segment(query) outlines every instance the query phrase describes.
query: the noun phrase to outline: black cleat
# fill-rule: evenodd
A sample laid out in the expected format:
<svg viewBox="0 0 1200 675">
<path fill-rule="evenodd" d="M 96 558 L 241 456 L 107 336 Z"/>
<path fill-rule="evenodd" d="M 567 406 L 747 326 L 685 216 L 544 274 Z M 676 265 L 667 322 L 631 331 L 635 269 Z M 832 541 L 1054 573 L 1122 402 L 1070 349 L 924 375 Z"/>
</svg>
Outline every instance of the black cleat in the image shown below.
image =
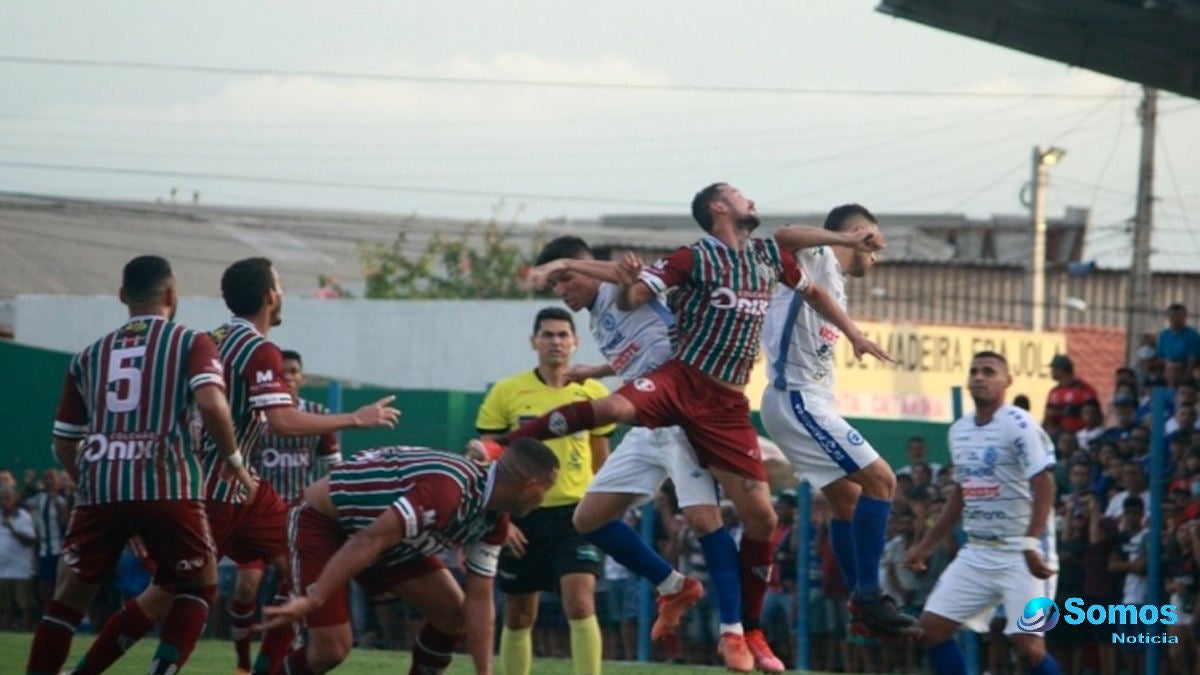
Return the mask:
<svg viewBox="0 0 1200 675">
<path fill-rule="evenodd" d="M 915 618 L 900 611 L 895 601 L 890 596 L 880 593 L 871 598 L 853 597 L 848 604 L 852 617 L 851 629 L 856 632 L 878 637 L 897 636 L 915 636 L 920 634 L 921 630 Z"/>
</svg>

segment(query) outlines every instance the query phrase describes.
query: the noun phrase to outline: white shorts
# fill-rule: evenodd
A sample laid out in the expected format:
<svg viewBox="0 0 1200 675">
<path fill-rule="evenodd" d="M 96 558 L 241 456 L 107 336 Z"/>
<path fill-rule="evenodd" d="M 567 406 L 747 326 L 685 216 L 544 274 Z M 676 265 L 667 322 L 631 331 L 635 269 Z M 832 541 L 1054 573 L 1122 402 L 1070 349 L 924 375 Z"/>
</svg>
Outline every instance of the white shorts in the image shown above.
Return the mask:
<svg viewBox="0 0 1200 675">
<path fill-rule="evenodd" d="M 982 564 L 972 553 L 969 543 L 942 573 L 925 605 L 923 610 L 958 622 L 977 632 L 985 632 L 997 606 L 1003 606 L 1006 622 L 1004 634 L 1020 633 L 1016 621 L 1022 617 L 1027 603 L 1037 597 L 1055 598 L 1058 575 L 1046 580 L 1037 579 L 1030 573 L 1022 553 L 1014 552 L 1003 554 L 1008 563 L 1000 567 L 995 564 L 996 552 L 988 551 L 989 562 Z M 1041 633 L 1023 633 L 1037 636 Z"/>
<path fill-rule="evenodd" d="M 640 495 L 639 503 L 646 501 L 658 492 L 665 479 L 669 476 L 674 484 L 680 508 L 698 505 L 718 504 L 715 480 L 707 470 L 700 466 L 683 430 L 678 427 L 665 427 L 654 429 L 634 427 L 624 437 L 594 477 L 587 492 L 630 494 Z"/>
<path fill-rule="evenodd" d="M 760 412 L 762 422 L 772 440 L 777 444 L 801 477 L 818 487 L 823 487 L 838 479 L 857 472 L 878 459 L 879 455 L 866 439 L 838 414 L 833 393 L 826 389 L 795 389 L 784 391 L 768 386 L 764 392 Z"/>
</svg>

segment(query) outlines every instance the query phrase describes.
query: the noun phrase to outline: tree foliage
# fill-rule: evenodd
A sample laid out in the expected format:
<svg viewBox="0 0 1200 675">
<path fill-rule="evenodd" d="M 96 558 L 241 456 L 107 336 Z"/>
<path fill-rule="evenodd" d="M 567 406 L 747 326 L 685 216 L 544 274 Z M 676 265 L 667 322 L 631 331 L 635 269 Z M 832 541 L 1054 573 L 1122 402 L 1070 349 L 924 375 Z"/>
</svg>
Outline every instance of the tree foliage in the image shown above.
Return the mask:
<svg viewBox="0 0 1200 675">
<path fill-rule="evenodd" d="M 493 219 L 484 223 L 471 225 L 460 234 L 435 233 L 423 249 L 415 251 L 408 244 L 409 233 L 402 224 L 395 240 L 389 244 L 362 245 L 360 251 L 365 281 L 365 297 L 376 299 L 520 299 L 534 297 L 525 280 L 545 237 L 535 237 L 525 248 L 513 240 L 512 226 L 503 227 Z"/>
</svg>

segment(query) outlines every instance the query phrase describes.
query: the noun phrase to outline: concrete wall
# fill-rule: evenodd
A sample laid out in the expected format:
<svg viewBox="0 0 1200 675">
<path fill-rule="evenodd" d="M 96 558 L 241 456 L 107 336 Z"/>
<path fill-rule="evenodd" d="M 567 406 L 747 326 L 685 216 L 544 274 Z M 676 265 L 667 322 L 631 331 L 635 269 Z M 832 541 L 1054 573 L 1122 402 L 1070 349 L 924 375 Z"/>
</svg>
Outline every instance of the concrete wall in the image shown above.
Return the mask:
<svg viewBox="0 0 1200 675">
<path fill-rule="evenodd" d="M 435 301 L 325 300 L 310 298 L 285 298 L 284 323 L 271 331 L 270 338 L 281 347 L 301 351 L 308 372 L 355 383 L 366 383 L 409 389 L 482 391 L 493 381 L 536 364 L 529 342 L 533 318 L 543 306 L 564 306 L 556 300 L 534 301 Z M 21 295 L 16 300 L 15 338 L 18 343 L 47 349 L 73 352 L 121 324 L 127 312 L 114 296 Z M 220 298 L 186 297 L 181 301 L 177 320 L 191 327 L 209 329 L 225 321 L 229 314 Z M 575 316 L 582 343 L 575 359 L 580 363 L 600 363 L 602 359 L 587 330 L 587 312 Z"/>
</svg>

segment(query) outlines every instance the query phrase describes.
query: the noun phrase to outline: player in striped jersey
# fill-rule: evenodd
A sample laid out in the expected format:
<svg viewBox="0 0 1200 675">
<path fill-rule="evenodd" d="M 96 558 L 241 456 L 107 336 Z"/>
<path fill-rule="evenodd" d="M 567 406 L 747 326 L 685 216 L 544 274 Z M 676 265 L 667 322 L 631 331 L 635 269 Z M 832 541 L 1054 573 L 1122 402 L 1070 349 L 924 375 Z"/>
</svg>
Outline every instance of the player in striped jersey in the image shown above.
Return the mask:
<svg viewBox="0 0 1200 675">
<path fill-rule="evenodd" d="M 711 471 L 739 511 L 745 527 L 739 553 L 745 637 L 759 669 L 781 673 L 784 664 L 772 653 L 758 624 L 773 554 L 770 539 L 776 524 L 757 436 L 744 390 L 759 349 L 760 334 L 769 299 L 778 282 L 803 292 L 809 284 L 791 251 L 822 245 L 840 245 L 867 251 L 879 250 L 883 245 L 870 233 L 845 233 L 800 226 L 781 227 L 771 239 L 750 236 L 760 223 L 754 203 L 729 184 L 715 183 L 696 193 L 691 213 L 708 236 L 646 268 L 630 253 L 618 265 L 621 291 L 618 308 L 635 308 L 672 289 L 670 304 L 675 317 L 678 342 L 671 359 L 652 372 L 629 383 L 607 398 L 563 407 L 529 422 L 493 442 L 474 441 L 480 452 L 494 456 L 506 440 L 524 437 L 552 438 L 601 424 L 620 422 L 652 427 L 681 425 L 701 461 Z"/>
<path fill-rule="evenodd" d="M 187 424 L 193 404 L 212 435 L 215 450 L 227 475 L 232 468 L 242 486 L 253 493 L 254 482 L 242 463 L 224 390 L 223 370 L 210 337 L 172 322 L 179 295 L 169 263 L 159 256 L 139 256 L 125 265 L 120 296 L 131 317 L 124 325 L 93 343 L 72 359 L 53 428 L 56 457 L 79 486 L 60 561 L 59 586 L 35 633 L 27 666 L 29 675 L 56 675 L 65 661 L 73 633 L 106 574 L 113 569 L 127 539 L 141 535 L 156 566 L 155 581 L 164 589 L 167 620 L 150 673 L 172 673 L 186 662 L 205 624 L 215 592 L 216 559 L 202 500 L 200 468 Z"/>
<path fill-rule="evenodd" d="M 240 449 L 253 450 L 264 427 L 282 436 L 319 435 L 351 427 L 393 427 L 400 412 L 388 406 L 395 397 L 386 397 L 349 414 L 323 415 L 307 413 L 294 406 L 283 379 L 281 350 L 266 339 L 269 329 L 282 323 L 282 291 L 279 277 L 267 258 L 249 258 L 234 263 L 225 270 L 221 282 L 222 295 L 234 318 L 212 332 L 228 387 L 228 398 Z M 264 559 L 281 571 L 280 579 L 287 579 L 286 506 L 269 483 L 262 483 L 252 495 L 225 476 L 217 460 L 212 432 L 206 425 L 203 458 L 205 508 L 217 553 L 241 562 Z M 164 616 L 169 595 L 155 583 L 109 620 L 76 670 L 76 675 L 89 675 L 103 671 Z M 265 636 L 256 668 L 267 672 L 286 650 L 294 636 L 284 630 Z"/>
<path fill-rule="evenodd" d="M 514 443 L 500 460 L 487 467 L 459 455 L 421 448 L 383 448 L 367 452 L 334 467 L 329 476 L 306 488 L 303 502 L 288 515 L 294 586 L 305 592 L 284 605 L 266 608 L 268 627 L 305 619 L 308 629 L 308 645 L 287 655 L 283 671 L 292 675 L 327 672 L 343 661 L 352 646 L 348 586 L 351 579 L 357 580 L 374 600 L 399 598 L 414 605 L 427 620 L 414 643 L 410 675 L 434 675 L 447 669 L 454 649 L 464 634 L 477 673 L 491 673 L 494 632 L 493 580 L 508 529 L 508 514 L 519 518 L 536 509 L 557 479 L 558 459 L 542 442 L 527 440 Z M 441 551 L 465 547 L 467 576 L 465 593 L 437 557 Z"/>
<path fill-rule="evenodd" d="M 307 485 L 328 474 L 330 468 L 342 458 L 337 438 L 332 432 L 320 435 L 300 436 L 280 436 L 266 428 L 259 438 L 257 450 L 250 454 L 250 465 L 260 479 L 274 488 L 284 503 L 291 504 L 298 500 Z M 233 595 L 230 600 L 231 637 L 234 643 L 238 670 L 250 671 L 251 667 L 250 650 L 258 593 L 264 574 L 265 562 L 261 559 L 238 563 Z M 282 376 L 293 403 L 300 410 L 314 414 L 324 414 L 328 412 L 321 404 L 300 398 L 299 392 L 305 381 L 301 355 L 296 351 L 282 350 Z"/>
</svg>

